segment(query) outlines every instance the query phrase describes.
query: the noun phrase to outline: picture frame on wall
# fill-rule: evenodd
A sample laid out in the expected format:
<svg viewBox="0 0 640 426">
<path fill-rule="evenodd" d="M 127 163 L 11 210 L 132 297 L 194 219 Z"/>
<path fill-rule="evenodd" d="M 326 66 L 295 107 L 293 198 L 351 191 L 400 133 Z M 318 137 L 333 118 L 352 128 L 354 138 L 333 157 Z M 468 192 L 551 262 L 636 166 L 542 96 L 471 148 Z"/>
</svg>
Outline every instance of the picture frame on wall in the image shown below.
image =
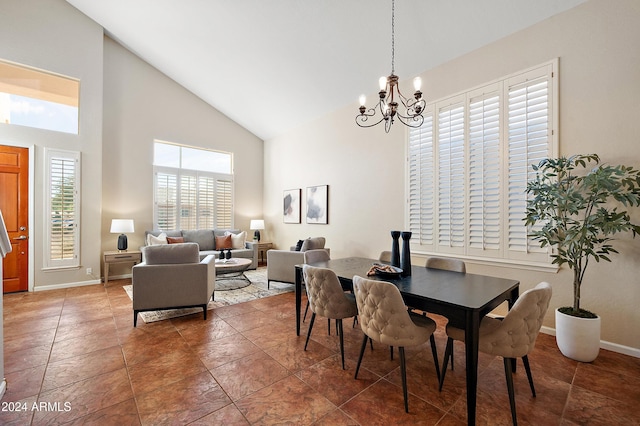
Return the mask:
<svg viewBox="0 0 640 426">
<path fill-rule="evenodd" d="M 306 222 L 309 224 L 328 224 L 328 185 L 315 186 L 307 187 L 306 192 Z"/>
<path fill-rule="evenodd" d="M 283 191 L 283 219 L 284 223 L 292 223 L 297 224 L 301 223 L 301 189 L 299 188 L 297 189 L 291 189 Z"/>
</svg>

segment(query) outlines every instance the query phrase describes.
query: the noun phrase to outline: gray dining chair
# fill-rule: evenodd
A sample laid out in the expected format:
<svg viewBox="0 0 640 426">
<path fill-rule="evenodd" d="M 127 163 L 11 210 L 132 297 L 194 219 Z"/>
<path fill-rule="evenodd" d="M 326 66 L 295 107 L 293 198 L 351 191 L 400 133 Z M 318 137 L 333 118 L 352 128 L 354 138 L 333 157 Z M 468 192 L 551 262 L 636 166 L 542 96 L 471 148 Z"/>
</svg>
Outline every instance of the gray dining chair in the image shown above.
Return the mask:
<svg viewBox="0 0 640 426">
<path fill-rule="evenodd" d="M 309 304 L 312 314 L 310 321 L 304 349 L 306 351 L 316 316 L 317 315 L 325 317 L 329 320 L 334 319 L 336 322 L 336 329 L 339 336 L 340 348 L 342 363 L 342 369 L 345 369 L 344 360 L 344 342 L 342 320 L 345 318 L 355 317 L 358 311 L 356 305 L 355 298 L 352 294 L 344 292 L 335 272 L 325 268 L 320 268 L 304 265 L 303 268 L 303 274 L 307 291 Z"/>
<path fill-rule="evenodd" d="M 309 250 L 305 252 L 303 258 L 305 264 L 309 264 L 318 262 L 322 262 L 330 260 L 330 256 L 329 252 L 323 249 L 319 249 L 315 250 Z M 306 317 L 308 313 L 309 307 L 309 301 L 307 301 L 303 318 L 303 322 L 306 321 Z M 330 327 L 329 330 L 330 333 Z"/>
<path fill-rule="evenodd" d="M 462 273 L 466 273 L 466 265 L 464 261 L 457 259 L 441 257 L 429 257 L 426 262 L 425 267 L 430 269 L 434 269 L 445 270 Z M 451 348 L 450 360 L 451 369 L 454 370 L 453 348 Z M 444 367 L 446 370 L 446 363 Z"/>
<path fill-rule="evenodd" d="M 546 282 L 541 282 L 535 288 L 525 291 L 517 300 L 504 318 L 495 318 L 487 316 L 481 320 L 479 334 L 479 351 L 489 354 L 503 357 L 507 386 L 509 396 L 513 425 L 517 425 L 516 409 L 512 374 L 515 367 L 516 358 L 522 358 L 533 397 L 536 395 L 528 359 L 528 355 L 533 349 L 552 295 L 552 287 Z M 442 390 L 446 371 L 446 366 L 455 340 L 465 342 L 465 331 L 447 324 L 446 331 L 448 338 L 444 358 L 444 367 L 440 377 L 439 390 Z"/>
<path fill-rule="evenodd" d="M 389 263 L 391 263 L 391 251 L 383 251 L 380 253 L 379 260 L 379 261 Z"/>
<path fill-rule="evenodd" d="M 394 284 L 387 282 L 367 279 L 359 276 L 353 276 L 353 283 L 360 325 L 364 335 L 355 374 L 356 380 L 368 339 L 374 340 L 380 343 L 399 347 L 401 373 L 405 410 L 408 414 L 408 396 L 406 376 L 406 364 L 404 348 L 408 346 L 418 346 L 429 340 L 435 365 L 438 381 L 440 377 L 440 372 L 434 335 L 436 323 L 430 318 L 408 312 L 398 288 Z"/>
</svg>

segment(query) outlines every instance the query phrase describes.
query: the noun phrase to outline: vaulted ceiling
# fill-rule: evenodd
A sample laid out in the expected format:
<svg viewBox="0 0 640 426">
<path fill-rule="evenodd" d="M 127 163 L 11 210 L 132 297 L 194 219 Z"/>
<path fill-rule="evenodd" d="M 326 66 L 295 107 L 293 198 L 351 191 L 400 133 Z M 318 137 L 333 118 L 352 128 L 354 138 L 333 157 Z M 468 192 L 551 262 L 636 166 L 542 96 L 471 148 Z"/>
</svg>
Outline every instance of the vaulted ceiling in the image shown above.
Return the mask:
<svg viewBox="0 0 640 426">
<path fill-rule="evenodd" d="M 107 34 L 147 62 L 260 138 L 266 140 L 330 112 L 353 103 L 355 118 L 359 94 L 376 94 L 378 78 L 391 72 L 391 0 L 108 0 L 66 0 L 72 5 L 102 26 Z M 419 73 L 576 6 L 587 0 L 398 0 L 395 5 L 395 70 L 403 85 Z"/>
</svg>

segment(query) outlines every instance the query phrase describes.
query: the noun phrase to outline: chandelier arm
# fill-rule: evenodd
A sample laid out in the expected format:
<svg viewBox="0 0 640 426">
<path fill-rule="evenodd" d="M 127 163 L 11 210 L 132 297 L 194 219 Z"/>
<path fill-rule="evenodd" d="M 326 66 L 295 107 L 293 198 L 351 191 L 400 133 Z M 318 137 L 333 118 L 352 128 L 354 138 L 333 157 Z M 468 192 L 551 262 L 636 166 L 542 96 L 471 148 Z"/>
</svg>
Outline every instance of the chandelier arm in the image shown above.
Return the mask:
<svg viewBox="0 0 640 426">
<path fill-rule="evenodd" d="M 405 126 L 413 128 L 418 128 L 422 125 L 424 121 L 424 117 L 422 115 L 406 116 L 405 116 L 398 114 L 396 116 L 400 122 L 404 124 Z"/>
<path fill-rule="evenodd" d="M 377 121 L 377 122 L 370 124 L 361 124 L 363 123 L 367 123 L 368 119 L 375 116 L 375 109 L 371 108 L 367 111 L 373 111 L 373 113 L 367 113 L 361 114 L 355 117 L 356 124 L 359 126 L 364 128 L 373 127 L 377 125 L 382 122 L 385 118 L 384 116 Z"/>
</svg>

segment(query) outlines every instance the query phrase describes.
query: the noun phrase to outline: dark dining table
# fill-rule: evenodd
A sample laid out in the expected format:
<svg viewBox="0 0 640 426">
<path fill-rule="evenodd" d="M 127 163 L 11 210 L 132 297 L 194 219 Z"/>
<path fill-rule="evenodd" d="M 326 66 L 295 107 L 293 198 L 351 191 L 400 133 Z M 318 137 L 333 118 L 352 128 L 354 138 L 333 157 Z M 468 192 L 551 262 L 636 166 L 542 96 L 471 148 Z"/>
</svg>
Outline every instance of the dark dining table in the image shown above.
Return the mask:
<svg viewBox="0 0 640 426">
<path fill-rule="evenodd" d="M 391 282 L 398 287 L 407 306 L 427 312 L 445 316 L 451 325 L 465 330 L 467 410 L 468 425 L 475 425 L 478 358 L 479 326 L 483 317 L 506 300 L 510 308 L 519 296 L 519 281 L 482 275 L 456 272 L 427 268 L 423 266 L 412 266 L 411 275 L 404 277 L 374 276 L 366 277 L 373 263 L 382 263 L 377 260 L 357 257 L 350 257 L 309 264 L 316 267 L 328 268 L 335 272 L 345 290 L 352 290 L 352 280 L 355 275 L 371 279 Z M 301 297 L 303 280 L 302 269 L 304 265 L 296 265 L 295 299 L 296 303 L 296 333 L 300 336 L 300 321 Z"/>
</svg>

